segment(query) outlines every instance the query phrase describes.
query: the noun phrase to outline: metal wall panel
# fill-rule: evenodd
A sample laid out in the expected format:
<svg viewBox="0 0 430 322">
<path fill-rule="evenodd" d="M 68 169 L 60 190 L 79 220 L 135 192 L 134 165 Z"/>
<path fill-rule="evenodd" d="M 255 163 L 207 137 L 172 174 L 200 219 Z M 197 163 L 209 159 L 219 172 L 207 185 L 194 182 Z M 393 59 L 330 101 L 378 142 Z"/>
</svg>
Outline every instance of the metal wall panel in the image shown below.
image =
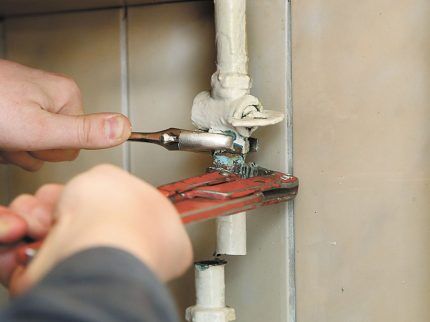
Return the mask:
<svg viewBox="0 0 430 322">
<path fill-rule="evenodd" d="M 298 322 L 339 322 L 352 321 L 381 322 L 430 321 L 430 253 L 428 249 L 430 242 L 430 132 L 428 124 L 430 117 L 430 19 L 430 2 L 426 0 L 389 1 L 385 0 L 344 1 L 340 0 L 325 1 L 311 0 L 307 1 L 293 1 L 293 43 L 294 153 L 296 175 L 302 180 L 296 207 Z"/>
</svg>

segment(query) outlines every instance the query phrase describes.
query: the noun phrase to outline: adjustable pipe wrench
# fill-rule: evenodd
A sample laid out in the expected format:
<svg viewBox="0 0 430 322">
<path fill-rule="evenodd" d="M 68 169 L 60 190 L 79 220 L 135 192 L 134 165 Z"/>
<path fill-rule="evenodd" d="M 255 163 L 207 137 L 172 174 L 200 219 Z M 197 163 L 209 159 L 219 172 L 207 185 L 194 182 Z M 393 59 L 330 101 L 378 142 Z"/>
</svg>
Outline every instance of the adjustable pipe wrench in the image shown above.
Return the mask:
<svg viewBox="0 0 430 322">
<path fill-rule="evenodd" d="M 265 206 L 287 201 L 295 198 L 298 190 L 298 178 L 278 172 L 259 168 L 255 177 L 243 178 L 236 174 L 222 171 L 211 171 L 205 174 L 158 187 L 158 190 L 174 204 L 184 224 L 210 219 L 222 216 L 231 215 Z M 34 242 L 18 248 L 16 254 L 19 263 L 26 264 L 36 255 L 41 242 Z"/>
<path fill-rule="evenodd" d="M 208 172 L 202 175 L 175 182 L 158 187 L 159 191 L 174 204 L 184 224 L 228 215 L 232 215 L 264 206 L 288 201 L 296 197 L 298 189 L 298 179 L 293 176 L 260 167 L 250 164 L 251 171 L 247 171 L 247 178 L 241 173 L 236 173 L 218 168 L 209 168 Z M 219 151 L 240 155 L 244 148 L 235 145 L 233 136 L 215 133 L 211 133 L 171 128 L 163 131 L 148 133 L 132 133 L 129 140 L 134 141 L 153 143 L 160 145 L 169 150 L 181 150 L 198 152 Z M 42 241 L 26 244 L 17 249 L 16 256 L 19 263 L 26 264 L 36 255 Z M 257 151 L 257 139 L 248 138 L 247 151 Z"/>
</svg>

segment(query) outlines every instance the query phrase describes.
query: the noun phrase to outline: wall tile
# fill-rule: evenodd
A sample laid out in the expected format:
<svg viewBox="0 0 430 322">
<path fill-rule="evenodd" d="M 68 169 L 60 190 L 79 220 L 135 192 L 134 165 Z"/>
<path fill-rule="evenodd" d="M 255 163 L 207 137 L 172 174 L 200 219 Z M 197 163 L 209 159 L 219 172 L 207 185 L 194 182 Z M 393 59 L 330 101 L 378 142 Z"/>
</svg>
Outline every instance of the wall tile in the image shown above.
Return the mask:
<svg viewBox="0 0 430 322">
<path fill-rule="evenodd" d="M 196 2 L 137 7 L 129 9 L 129 40 L 130 94 L 131 115 L 135 130 L 154 131 L 173 127 L 193 129 L 190 118 L 192 102 L 196 94 L 210 87 L 210 77 L 215 68 L 215 58 L 212 4 L 208 2 Z M 152 184 L 157 185 L 204 173 L 206 168 L 212 163 L 209 155 L 187 152 L 170 152 L 160 147 L 139 143 L 131 143 L 131 167 L 133 173 Z M 187 227 L 193 241 L 196 259 L 210 258 L 214 249 L 214 224 L 212 221 Z M 183 316 L 186 307 L 194 303 L 194 274 L 190 270 L 186 276 L 172 283 L 171 287 L 179 307 L 179 314 Z"/>
<path fill-rule="evenodd" d="M 425 322 L 430 320 L 429 291 L 430 254 L 428 248 L 430 241 L 430 166 L 430 134 L 428 123 L 430 116 L 430 48 L 428 40 L 430 36 L 430 4 L 427 0 L 394 2 L 383 0 L 368 0 L 357 2 L 311 0 L 307 1 L 293 1 L 293 50 L 294 146 L 295 171 L 301 180 L 301 189 L 296 205 L 298 321 L 340 322 L 349 321 Z"/>
<path fill-rule="evenodd" d="M 103 11 L 48 15 L 32 17 L 6 19 L 6 36 L 7 58 L 37 68 L 67 74 L 76 80 L 82 91 L 86 112 L 92 113 L 105 111 L 120 112 L 120 73 L 119 40 L 119 10 L 104 10 Z M 10 191 L 12 196 L 26 192 L 31 192 L 44 183 L 51 182 L 64 182 L 75 175 L 97 164 L 106 162 L 121 165 L 122 147 L 101 151 L 82 151 L 77 161 L 68 163 L 46 164 L 42 170 L 36 173 L 27 173 L 16 168 L 11 168 L 10 175 Z"/>
<path fill-rule="evenodd" d="M 130 25 L 129 47 L 130 55 L 131 112 L 135 129 L 158 130 L 172 126 L 191 128 L 190 111 L 193 98 L 199 91 L 210 88 L 210 76 L 215 69 L 215 57 L 212 4 L 194 2 L 134 8 L 129 11 Z M 227 288 L 227 303 L 237 310 L 238 320 L 249 321 L 286 321 L 287 300 L 286 295 L 286 256 L 285 207 L 279 206 L 256 212 L 249 216 L 249 255 L 244 257 L 230 257 L 226 270 Z M 284 1 L 255 0 L 248 3 L 248 21 L 250 57 L 250 68 L 254 81 L 254 91 L 269 109 L 285 110 L 285 66 Z M 134 173 L 154 184 L 159 184 L 201 173 L 210 162 L 209 158 L 202 155 L 177 152 L 168 152 L 157 146 L 147 146 L 136 143 L 132 145 L 132 169 Z M 253 158 L 263 165 L 274 169 L 285 170 L 284 124 L 258 131 L 257 136 L 262 140 L 262 152 Z M 210 257 L 214 247 L 214 231 L 213 222 L 189 227 L 198 260 Z M 173 283 L 172 288 L 179 307 L 179 312 L 182 316 L 186 307 L 195 304 L 193 275 L 190 271 L 185 277 Z"/>
<path fill-rule="evenodd" d="M 121 0 L 74 0 L 72 1 L 64 0 L 3 0 L 0 3 L 0 15 L 12 15 L 27 14 L 42 13 L 63 11 L 78 10 L 88 9 L 117 6 L 121 6 L 124 2 Z"/>
<path fill-rule="evenodd" d="M 6 205 L 8 201 L 7 173 L 7 166 L 3 165 L 0 165 L 0 204 L 2 205 Z"/>
<path fill-rule="evenodd" d="M 84 0 L 42 0 L 2 0 L 0 3 L 0 16 L 21 15 L 26 14 L 45 13 L 65 11 L 70 11 L 94 9 L 118 7 L 118 8 L 124 5 L 159 4 L 165 2 L 180 2 L 184 0 L 90 0 L 92 1 Z M 206 0 L 188 0 L 191 1 L 208 1 Z"/>
<path fill-rule="evenodd" d="M 8 169 L 6 165 L 0 165 L 0 204 L 6 204 L 8 200 L 7 177 L 7 173 Z M 0 57 L 4 57 L 4 36 L 3 38 L 4 32 L 4 24 L 0 22 Z"/>
<path fill-rule="evenodd" d="M 248 241 L 248 255 L 243 257 L 230 257 L 227 269 L 227 303 L 237 310 L 238 321 L 270 321 L 283 322 L 288 321 L 289 298 L 287 292 L 289 286 L 287 277 L 288 249 L 287 218 L 285 205 L 277 205 L 249 212 L 247 225 Z M 247 0 L 247 22 L 249 61 L 249 68 L 253 83 L 252 93 L 258 97 L 266 108 L 285 112 L 287 92 L 285 26 L 286 2 L 281 0 Z M 286 147 L 286 121 L 277 125 L 261 128 L 253 135 L 260 140 L 260 151 L 250 158 L 266 168 L 287 172 Z"/>
</svg>

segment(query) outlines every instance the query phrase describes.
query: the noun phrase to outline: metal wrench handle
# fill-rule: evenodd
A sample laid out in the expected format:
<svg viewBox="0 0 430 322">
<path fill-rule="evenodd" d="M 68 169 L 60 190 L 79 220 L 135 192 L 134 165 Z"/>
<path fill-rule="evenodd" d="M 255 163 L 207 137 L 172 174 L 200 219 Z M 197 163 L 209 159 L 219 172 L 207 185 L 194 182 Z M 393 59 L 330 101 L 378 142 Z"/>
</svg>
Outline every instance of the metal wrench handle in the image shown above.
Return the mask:
<svg viewBox="0 0 430 322">
<path fill-rule="evenodd" d="M 157 132 L 132 132 L 130 136 L 129 141 L 153 143 L 162 146 L 168 150 L 173 151 L 177 150 L 199 152 L 208 152 L 218 150 L 234 151 L 234 138 L 230 136 L 221 134 L 198 131 L 193 131 L 174 128 L 170 128 L 165 130 Z"/>
</svg>

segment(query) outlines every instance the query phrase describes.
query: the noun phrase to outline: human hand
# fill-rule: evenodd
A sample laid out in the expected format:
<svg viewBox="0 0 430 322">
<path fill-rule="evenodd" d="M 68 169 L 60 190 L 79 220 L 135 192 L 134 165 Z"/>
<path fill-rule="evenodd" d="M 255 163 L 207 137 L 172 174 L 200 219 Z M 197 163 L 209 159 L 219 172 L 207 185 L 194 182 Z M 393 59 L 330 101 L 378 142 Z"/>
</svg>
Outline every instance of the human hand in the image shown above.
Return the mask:
<svg viewBox="0 0 430 322">
<path fill-rule="evenodd" d="M 129 138 L 131 128 L 129 120 L 121 114 L 106 113 L 83 115 L 83 106 L 80 90 L 74 81 L 62 75 L 50 73 L 34 69 L 5 60 L 0 60 L 0 163 L 8 163 L 17 165 L 29 171 L 37 171 L 43 164 L 43 160 L 52 162 L 74 160 L 78 155 L 80 149 L 96 149 L 112 147 L 122 143 Z"/>
<path fill-rule="evenodd" d="M 54 217 L 55 223 L 42 245 L 37 255 L 31 262 L 28 267 L 20 267 L 16 268 L 11 278 L 9 286 L 12 294 L 22 293 L 37 282 L 62 260 L 80 251 L 94 247 L 107 246 L 118 248 L 131 253 L 144 262 L 163 281 L 168 281 L 182 274 L 191 263 L 192 257 L 192 250 L 190 241 L 178 214 L 172 204 L 153 187 L 122 170 L 109 165 L 101 165 L 76 177 L 63 188 L 51 194 L 50 201 L 55 207 Z"/>
<path fill-rule="evenodd" d="M 47 234 L 53 223 L 54 202 L 62 190 L 62 186 L 50 184 L 44 186 L 37 191 L 34 195 L 20 195 L 10 204 L 8 208 L 0 206 L 0 283 L 9 288 L 9 283 L 13 273 L 18 266 L 16 252 L 19 248 L 24 246 L 26 238 L 33 241 L 42 240 Z"/>
</svg>

